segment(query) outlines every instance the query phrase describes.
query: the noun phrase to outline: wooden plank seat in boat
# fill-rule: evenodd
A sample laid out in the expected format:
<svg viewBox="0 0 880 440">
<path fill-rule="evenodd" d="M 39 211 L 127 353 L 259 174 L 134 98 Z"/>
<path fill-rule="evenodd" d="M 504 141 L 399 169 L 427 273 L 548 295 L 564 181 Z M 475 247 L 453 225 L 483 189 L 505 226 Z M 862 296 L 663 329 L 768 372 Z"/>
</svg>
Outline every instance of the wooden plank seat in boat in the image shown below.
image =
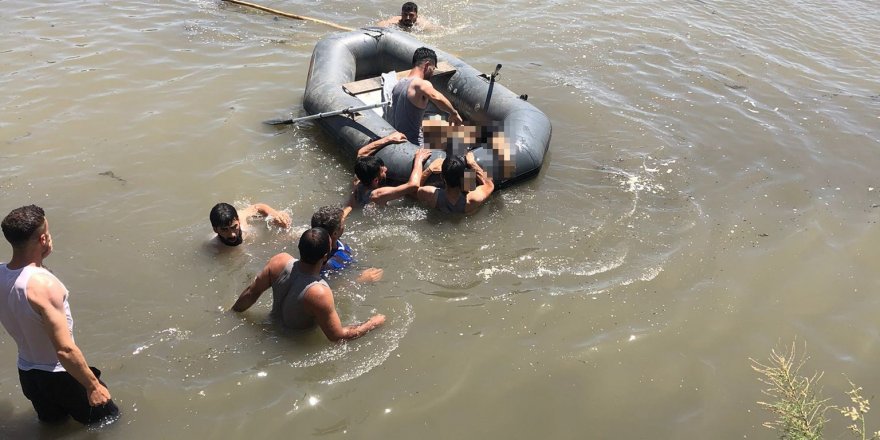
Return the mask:
<svg viewBox="0 0 880 440">
<path fill-rule="evenodd" d="M 375 76 L 377 77 L 368 78 L 347 83 L 342 85 L 343 89 L 348 93 L 354 96 L 373 91 L 378 90 L 382 88 L 381 76 Z M 454 66 L 444 61 L 440 61 L 433 74 L 435 76 L 451 74 L 455 73 L 456 70 Z M 410 70 L 405 70 L 397 72 L 397 78 L 400 79 L 409 75 Z"/>
</svg>

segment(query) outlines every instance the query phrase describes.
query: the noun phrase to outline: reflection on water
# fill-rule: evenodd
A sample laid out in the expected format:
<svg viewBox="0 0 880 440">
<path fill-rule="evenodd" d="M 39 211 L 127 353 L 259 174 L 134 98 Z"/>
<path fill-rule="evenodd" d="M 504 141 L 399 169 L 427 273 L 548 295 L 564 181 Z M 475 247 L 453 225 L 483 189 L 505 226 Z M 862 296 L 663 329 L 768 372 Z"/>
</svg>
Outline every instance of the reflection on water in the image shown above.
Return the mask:
<svg viewBox="0 0 880 440">
<path fill-rule="evenodd" d="M 845 0 L 813 4 L 785 1 L 768 5 L 728 2 L 479 3 L 460 1 L 422 5 L 421 14 L 443 27 L 418 36 L 485 71 L 503 63 L 501 83 L 545 111 L 555 126 L 550 152 L 539 177 L 495 194 L 477 215 L 449 219 L 407 201 L 351 214 L 343 238 L 356 252 L 358 267 L 330 280 L 344 324 L 381 312 L 389 318 L 385 326 L 354 342 L 330 345 L 319 330 L 285 333 L 268 320 L 270 295 L 242 316 L 227 312 L 237 296 L 274 253 L 296 253 L 295 242 L 317 207 L 345 200 L 353 166 L 313 123 L 277 129 L 260 121 L 302 112 L 301 99 L 312 46 L 331 29 L 216 2 L 200 1 L 33 4 L 13 1 L 6 9 L 2 55 L 0 112 L 0 213 L 31 202 L 44 206 L 52 220 L 56 249 L 47 262 L 70 289 L 77 338 L 90 362 L 101 368 L 124 418 L 96 434 L 69 424 L 55 429 L 38 425 L 17 384 L 12 339 L 0 336 L 0 438 L 212 436 L 218 438 L 301 436 L 427 438 L 513 437 L 674 438 L 768 436 L 754 402 L 762 397 L 746 361 L 797 335 L 807 341 L 815 369 L 844 373 L 867 390 L 877 389 L 876 261 L 880 256 L 880 185 L 876 180 L 880 119 L 877 10 L 869 1 Z M 256 222 L 248 244 L 221 252 L 204 247 L 212 232 L 206 214 L 217 201 L 269 204 L 290 214 L 294 224 L 289 232 Z M 398 3 L 331 1 L 318 5 L 298 1 L 266 5 L 353 27 L 397 13 Z M 383 267 L 385 279 L 375 284 L 356 283 L 356 273 L 366 267 Z M 829 395 L 848 386 L 829 373 L 825 388 Z"/>
</svg>

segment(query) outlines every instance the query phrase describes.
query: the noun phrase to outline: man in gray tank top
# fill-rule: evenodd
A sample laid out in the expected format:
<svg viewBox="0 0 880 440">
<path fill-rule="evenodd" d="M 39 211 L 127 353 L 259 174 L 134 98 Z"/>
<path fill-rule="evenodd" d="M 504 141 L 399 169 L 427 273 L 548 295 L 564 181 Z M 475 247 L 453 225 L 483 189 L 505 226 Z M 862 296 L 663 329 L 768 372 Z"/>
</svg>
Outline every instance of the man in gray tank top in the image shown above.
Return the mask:
<svg viewBox="0 0 880 440">
<path fill-rule="evenodd" d="M 440 110 L 449 114 L 449 122 L 454 125 L 459 125 L 463 123 L 462 118 L 447 98 L 434 88 L 430 80 L 437 65 L 437 57 L 434 51 L 425 47 L 420 47 L 414 53 L 412 61 L 412 68 L 407 76 L 399 81 L 392 90 L 392 107 L 387 121 L 396 129 L 404 134 L 409 142 L 418 145 L 423 144 L 423 136 L 421 126 L 424 113 L 429 101 L 433 102 Z"/>
<path fill-rule="evenodd" d="M 343 326 L 335 308 L 333 294 L 326 282 L 320 276 L 321 268 L 331 255 L 331 243 L 330 234 L 322 228 L 313 228 L 304 232 L 300 238 L 298 246 L 300 257 L 298 261 L 285 252 L 272 257 L 257 277 L 243 291 L 231 309 L 236 312 L 243 312 L 250 308 L 270 286 L 273 291 L 273 302 L 271 316 L 281 321 L 285 327 L 296 329 L 306 329 L 319 326 L 328 339 L 335 342 L 357 338 L 384 323 L 385 316 L 378 313 L 363 323 Z"/>
</svg>

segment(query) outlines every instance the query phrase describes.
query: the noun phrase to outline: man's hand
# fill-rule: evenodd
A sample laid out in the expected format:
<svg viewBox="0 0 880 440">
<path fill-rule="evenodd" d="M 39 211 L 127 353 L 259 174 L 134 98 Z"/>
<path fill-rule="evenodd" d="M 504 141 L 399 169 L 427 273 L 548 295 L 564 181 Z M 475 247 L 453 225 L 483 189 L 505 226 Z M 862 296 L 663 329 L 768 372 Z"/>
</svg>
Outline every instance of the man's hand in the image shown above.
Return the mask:
<svg viewBox="0 0 880 440">
<path fill-rule="evenodd" d="M 358 282 L 376 282 L 381 280 L 384 272 L 383 269 L 377 268 L 368 268 L 361 273 L 357 279 Z"/>
<path fill-rule="evenodd" d="M 377 314 L 369 319 L 366 323 L 372 324 L 371 329 L 377 327 L 385 322 L 386 318 L 385 316 L 381 314 Z"/>
<path fill-rule="evenodd" d="M 448 122 L 452 125 L 463 125 L 463 120 L 460 115 L 457 111 L 454 111 L 454 112 L 450 114 L 448 118 Z"/>
<path fill-rule="evenodd" d="M 437 174 L 441 173 L 443 160 L 438 158 L 431 163 L 428 168 L 433 174 Z"/>
<path fill-rule="evenodd" d="M 407 137 L 402 133 L 400 132 L 395 132 L 385 137 L 385 140 L 387 140 L 389 144 L 394 143 L 394 144 L 403 143 L 408 141 Z"/>
<path fill-rule="evenodd" d="M 281 211 L 275 211 L 272 217 L 272 223 L 279 227 L 286 228 L 290 227 L 291 223 L 291 219 L 289 215 L 285 212 Z"/>
<path fill-rule="evenodd" d="M 111 396 L 108 389 L 104 386 L 99 383 L 94 389 L 89 390 L 88 396 L 89 404 L 90 406 L 95 407 L 102 406 L 106 404 L 111 400 Z"/>
<path fill-rule="evenodd" d="M 414 156 L 414 162 L 418 163 L 422 163 L 423 162 L 431 156 L 432 152 L 432 150 L 424 148 L 419 148 L 416 152 Z"/>
<path fill-rule="evenodd" d="M 470 168 L 474 168 L 478 167 L 478 165 L 476 161 L 472 152 L 468 152 L 465 157 L 466 161 L 466 163 Z"/>
</svg>

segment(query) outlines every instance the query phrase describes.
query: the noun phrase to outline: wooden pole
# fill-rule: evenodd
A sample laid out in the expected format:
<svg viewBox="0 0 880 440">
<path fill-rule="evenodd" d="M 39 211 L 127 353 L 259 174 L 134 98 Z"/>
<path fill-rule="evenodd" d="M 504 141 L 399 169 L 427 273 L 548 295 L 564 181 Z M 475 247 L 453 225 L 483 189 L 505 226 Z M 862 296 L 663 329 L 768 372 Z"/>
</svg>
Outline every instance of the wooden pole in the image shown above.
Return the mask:
<svg viewBox="0 0 880 440">
<path fill-rule="evenodd" d="M 227 2 L 260 10 L 288 18 L 300 20 L 310 21 L 322 24 L 342 30 L 351 31 L 354 29 L 323 20 L 305 16 L 297 15 L 273 9 L 263 6 L 239 0 L 222 0 Z"/>
</svg>

